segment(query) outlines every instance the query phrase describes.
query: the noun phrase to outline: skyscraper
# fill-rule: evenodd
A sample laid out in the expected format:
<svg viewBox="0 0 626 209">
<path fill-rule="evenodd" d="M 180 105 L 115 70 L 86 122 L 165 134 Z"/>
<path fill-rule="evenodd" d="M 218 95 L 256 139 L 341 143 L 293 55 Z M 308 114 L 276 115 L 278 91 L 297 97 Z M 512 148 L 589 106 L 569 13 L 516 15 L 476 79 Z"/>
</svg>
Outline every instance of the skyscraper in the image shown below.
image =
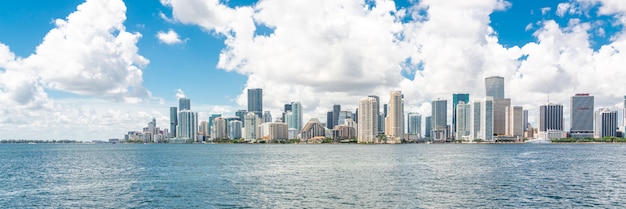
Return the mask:
<svg viewBox="0 0 626 209">
<path fill-rule="evenodd" d="M 272 116 L 270 112 L 271 111 L 265 111 L 263 115 L 263 121 L 266 122 L 272 122 Z"/>
<path fill-rule="evenodd" d="M 215 132 L 213 127 L 214 121 L 214 119 L 223 116 L 220 114 L 212 114 L 209 118 L 208 123 L 209 135 L 212 139 L 213 138 L 215 134 L 214 132 Z"/>
<path fill-rule="evenodd" d="M 441 100 L 432 101 L 432 122 L 431 137 L 435 140 L 447 140 L 448 131 L 447 122 L 447 100 Z"/>
<path fill-rule="evenodd" d="M 389 139 L 394 140 L 399 144 L 404 137 L 404 105 L 403 96 L 400 91 L 391 91 L 390 95 L 388 115 L 386 118 L 385 133 Z"/>
<path fill-rule="evenodd" d="M 244 119 L 245 121 L 245 116 L 247 113 L 247 111 L 245 110 L 240 110 L 236 111 L 235 115 L 237 116 L 242 123 L 242 127 L 244 127 L 243 125 Z"/>
<path fill-rule="evenodd" d="M 456 130 L 456 117 L 457 119 L 456 112 L 457 106 L 461 101 L 468 105 L 470 104 L 469 99 L 469 94 L 465 93 L 455 93 L 457 94 L 453 94 L 452 103 L 453 101 L 452 108 L 453 106 L 452 119 L 452 127 L 455 128 L 455 132 Z"/>
<path fill-rule="evenodd" d="M 376 106 L 374 108 L 378 113 L 379 111 L 379 118 L 383 118 L 381 117 L 380 116 L 380 98 L 378 96 L 374 95 L 369 95 L 368 97 L 376 99 Z M 383 133 L 384 130 L 383 126 L 384 126 L 380 119 L 378 124 L 378 128 L 377 132 L 379 133 Z M 358 117 L 356 117 L 355 116 L 354 121 L 358 123 Z M 357 116 L 358 114 L 358 108 L 357 110 Z"/>
<path fill-rule="evenodd" d="M 460 100 L 455 109 L 456 109 L 456 114 L 457 118 L 455 130 L 456 130 L 456 135 L 455 139 L 458 140 L 470 140 L 470 136 L 471 116 L 472 113 L 470 104 Z"/>
<path fill-rule="evenodd" d="M 411 112 L 407 114 L 408 121 L 407 119 L 408 125 L 408 133 L 410 139 L 412 137 L 419 138 L 421 137 L 421 114 L 415 112 Z"/>
<path fill-rule="evenodd" d="M 242 122 L 238 120 L 234 120 L 229 122 L 229 129 L 228 127 L 229 133 L 229 138 L 232 139 L 238 139 L 242 138 Z"/>
<path fill-rule="evenodd" d="M 247 95 L 248 99 L 248 112 L 252 112 L 258 116 L 260 118 L 262 118 L 263 108 L 263 102 L 262 89 L 258 88 L 254 88 L 252 89 L 248 89 Z"/>
<path fill-rule="evenodd" d="M 213 138 L 215 140 L 219 140 L 228 139 L 227 124 L 225 119 L 221 117 L 218 117 L 214 119 L 213 124 L 213 130 L 215 134 Z"/>
<path fill-rule="evenodd" d="M 471 110 L 471 120 L 470 118 L 471 123 L 469 129 L 470 127 L 470 141 L 473 141 L 477 139 L 481 138 L 481 124 L 483 120 L 482 121 L 481 114 L 481 101 L 477 100 L 476 100 L 474 101 L 473 101 L 470 108 Z"/>
<path fill-rule="evenodd" d="M 327 120 L 326 125 L 328 129 L 332 129 L 334 127 L 333 120 L 333 111 L 328 111 L 327 114 Z"/>
<path fill-rule="evenodd" d="M 504 78 L 499 76 L 493 76 L 485 78 L 486 97 L 493 97 L 495 101 L 495 99 L 500 99 L 505 98 L 504 87 Z"/>
<path fill-rule="evenodd" d="M 432 130 L 432 116 L 429 116 L 425 117 L 425 126 L 424 137 L 428 139 L 430 139 L 431 135 L 430 134 Z"/>
<path fill-rule="evenodd" d="M 300 132 L 303 126 L 303 117 L 302 106 L 300 102 L 292 102 L 291 104 L 292 110 L 292 114 L 293 116 L 291 121 L 287 121 L 289 129 L 290 128 L 294 128 L 299 132 Z"/>
<path fill-rule="evenodd" d="M 505 121 L 506 125 L 506 136 L 517 137 L 523 137 L 524 133 L 523 124 L 524 123 L 523 108 L 520 106 L 510 106 L 506 108 L 506 117 Z"/>
<path fill-rule="evenodd" d="M 341 112 L 341 105 L 337 104 L 333 105 L 333 126 L 331 129 L 335 127 L 334 126 L 339 125 L 338 121 L 340 110 Z"/>
<path fill-rule="evenodd" d="M 595 120 L 596 126 L 595 124 L 594 138 L 615 137 L 617 133 L 617 111 L 612 111 L 607 108 L 603 108 L 598 110 L 595 116 Z"/>
<path fill-rule="evenodd" d="M 260 124 L 261 119 L 254 113 L 253 112 L 249 112 L 245 117 L 245 121 L 243 122 L 247 125 L 245 125 L 245 137 L 244 137 L 246 141 L 250 141 L 254 142 L 256 141 L 258 137 L 257 132 L 258 134 L 258 127 Z"/>
<path fill-rule="evenodd" d="M 177 131 L 176 131 L 178 123 L 177 115 L 178 115 L 177 107 L 170 107 L 170 138 L 178 137 L 177 136 Z"/>
<path fill-rule="evenodd" d="M 359 110 L 358 115 L 359 120 L 358 127 L 358 143 L 373 143 L 377 142 L 377 137 L 376 139 L 377 134 L 378 122 L 378 111 L 375 110 L 376 105 L 377 106 L 375 98 L 367 97 L 360 100 L 358 106 Z"/>
<path fill-rule="evenodd" d="M 570 131 L 571 137 L 576 138 L 582 138 L 593 137 L 594 128 L 593 118 L 594 120 L 594 96 L 590 96 L 589 94 L 576 94 L 571 97 L 570 122 Z"/>
<path fill-rule="evenodd" d="M 493 131 L 494 135 L 499 136 L 507 135 L 506 134 L 506 113 L 507 115 L 506 109 L 511 106 L 511 100 L 508 98 L 501 98 L 497 99 L 494 99 L 493 102 Z"/>
<path fill-rule="evenodd" d="M 197 113 L 193 112 L 189 110 L 183 110 L 178 113 L 178 123 L 179 121 L 178 130 L 178 137 L 184 139 L 186 139 L 190 141 L 194 141 L 197 139 L 196 135 L 198 126 Z"/>
<path fill-rule="evenodd" d="M 480 112 L 481 116 L 480 118 L 481 122 L 480 131 L 480 136 L 477 138 L 487 141 L 493 141 L 493 137 L 494 133 L 493 134 L 494 127 L 493 129 L 494 123 L 494 101 L 492 97 L 488 97 L 481 103 L 480 108 L 481 108 Z"/>
<path fill-rule="evenodd" d="M 191 110 L 190 105 L 190 99 L 186 98 L 180 98 L 179 101 L 179 109 L 180 111 L 187 110 Z"/>
<path fill-rule="evenodd" d="M 540 106 L 539 131 L 539 137 L 545 139 L 554 139 L 563 137 L 563 106 L 559 104 L 548 104 Z"/>
</svg>

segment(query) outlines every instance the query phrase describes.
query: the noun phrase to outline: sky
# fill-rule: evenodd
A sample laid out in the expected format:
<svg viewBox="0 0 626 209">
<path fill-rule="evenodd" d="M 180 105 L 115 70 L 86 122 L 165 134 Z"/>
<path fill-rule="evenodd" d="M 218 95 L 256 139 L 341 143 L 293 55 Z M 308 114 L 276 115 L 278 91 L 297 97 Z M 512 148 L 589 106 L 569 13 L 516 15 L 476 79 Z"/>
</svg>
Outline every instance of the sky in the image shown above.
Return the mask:
<svg viewBox="0 0 626 209">
<path fill-rule="evenodd" d="M 379 95 L 382 101 L 388 101 L 390 91 L 399 90 L 404 94 L 405 111 L 430 115 L 430 102 L 437 98 L 451 100 L 452 93 L 470 93 L 470 100 L 479 100 L 485 97 L 484 78 L 493 75 L 505 77 L 505 96 L 511 98 L 512 104 L 529 110 L 530 122 L 537 128 L 538 107 L 549 102 L 564 105 L 565 123 L 569 124 L 570 97 L 576 93 L 589 93 L 595 97 L 595 108 L 605 107 L 617 110 L 623 108 L 626 71 L 626 0 L 555 0 L 549 1 L 505 0 L 365 0 L 264 0 L 260 1 L 178 0 L 127 1 L 117 0 L 70 0 L 60 1 L 0 0 L 0 139 L 52 139 L 97 140 L 122 137 L 127 131 L 140 130 L 154 117 L 159 127 L 167 128 L 169 123 L 169 106 L 177 106 L 178 97 L 190 97 L 192 110 L 199 112 L 199 120 L 207 120 L 210 114 L 234 115 L 235 110 L 246 108 L 246 88 L 264 88 L 264 109 L 278 116 L 284 103 L 299 101 L 303 104 L 305 122 L 314 117 L 325 121 L 326 113 L 335 104 L 342 104 L 342 109 L 355 110 L 358 100 L 368 95 Z"/>
</svg>

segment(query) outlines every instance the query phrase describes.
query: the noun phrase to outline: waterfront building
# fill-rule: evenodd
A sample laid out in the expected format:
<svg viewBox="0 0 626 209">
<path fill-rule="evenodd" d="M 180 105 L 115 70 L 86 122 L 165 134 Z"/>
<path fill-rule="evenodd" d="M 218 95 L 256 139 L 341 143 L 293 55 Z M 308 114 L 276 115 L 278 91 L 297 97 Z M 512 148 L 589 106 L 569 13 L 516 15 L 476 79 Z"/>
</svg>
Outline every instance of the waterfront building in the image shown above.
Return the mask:
<svg viewBox="0 0 626 209">
<path fill-rule="evenodd" d="M 279 122 L 268 122 L 260 125 L 260 127 L 259 138 L 266 141 L 268 143 L 272 143 L 280 140 L 281 141 L 285 141 L 289 138 L 288 134 L 288 127 L 287 123 Z"/>
<path fill-rule="evenodd" d="M 557 104 L 550 104 L 552 103 L 540 106 L 539 129 L 539 138 L 548 139 L 554 139 L 563 138 L 564 123 L 563 122 L 563 105 Z"/>
<path fill-rule="evenodd" d="M 430 136 L 432 129 L 432 116 L 429 116 L 425 117 L 425 126 L 424 137 L 428 139 L 430 139 L 431 136 Z"/>
<path fill-rule="evenodd" d="M 407 114 L 408 132 L 408 136 L 410 140 L 417 140 L 421 138 L 421 114 L 415 112 L 411 112 Z"/>
<path fill-rule="evenodd" d="M 349 119 L 351 119 L 353 114 L 351 111 L 340 111 L 339 114 L 338 120 L 338 124 L 336 125 L 342 125 L 346 124 L 346 120 Z"/>
<path fill-rule="evenodd" d="M 242 121 L 236 120 L 232 120 L 231 122 L 230 120 L 228 127 L 228 131 L 229 139 L 238 139 L 242 138 Z"/>
<path fill-rule="evenodd" d="M 456 132 L 456 128 L 457 122 L 456 124 L 457 119 L 456 110 L 457 110 L 457 106 L 461 101 L 468 105 L 470 104 L 469 95 L 470 94 L 464 93 L 456 93 L 452 95 L 452 105 L 453 109 L 452 114 L 452 127 L 454 128 L 454 132 Z"/>
<path fill-rule="evenodd" d="M 356 137 L 356 129 L 353 127 L 343 124 L 341 125 L 335 126 L 333 130 L 333 139 L 336 141 L 352 139 Z"/>
<path fill-rule="evenodd" d="M 481 115 L 480 120 L 481 124 L 480 129 L 480 134 L 478 138 L 479 139 L 481 139 L 485 141 L 492 141 L 494 140 L 493 136 L 494 136 L 493 132 L 494 120 L 494 99 L 491 97 L 487 97 L 480 105 L 480 113 Z"/>
<path fill-rule="evenodd" d="M 602 108 L 596 111 L 595 118 L 595 125 L 594 138 L 613 137 L 617 137 L 617 130 L 618 126 L 617 121 L 617 111 L 612 111 L 607 108 Z"/>
<path fill-rule="evenodd" d="M 326 125 L 328 129 L 332 129 L 334 127 L 333 120 L 333 111 L 329 111 L 328 110 L 327 115 Z"/>
<path fill-rule="evenodd" d="M 333 127 L 328 128 L 331 129 L 335 127 L 333 126 L 339 125 L 339 115 L 341 111 L 341 105 L 337 104 L 334 104 L 333 107 L 333 122 L 332 120 Z"/>
<path fill-rule="evenodd" d="M 311 118 L 303 128 L 300 134 L 301 136 L 301 141 L 307 141 L 315 137 L 324 137 L 326 134 L 325 130 L 326 130 L 320 121 L 316 118 Z"/>
<path fill-rule="evenodd" d="M 286 114 L 287 119 L 285 120 L 287 123 L 289 128 L 293 128 L 297 130 L 300 132 L 302 128 L 303 124 L 303 119 L 302 106 L 300 102 L 293 102 L 291 103 L 291 107 L 292 109 L 291 114 Z"/>
<path fill-rule="evenodd" d="M 360 100 L 358 104 L 358 117 L 359 119 L 357 133 L 359 143 L 375 143 L 379 141 L 377 141 L 378 119 L 379 113 L 375 108 L 378 106 L 375 98 L 367 97 Z"/>
<path fill-rule="evenodd" d="M 258 134 L 257 136 L 258 131 L 258 127 L 261 123 L 261 119 L 253 112 L 249 112 L 245 117 L 245 122 L 244 120 L 245 128 L 245 135 L 244 139 L 247 141 L 250 141 L 255 142 L 258 138 Z"/>
<path fill-rule="evenodd" d="M 214 119 L 213 126 L 213 130 L 215 134 L 213 139 L 215 140 L 219 140 L 228 139 L 227 124 L 226 120 L 222 117 L 218 117 Z"/>
<path fill-rule="evenodd" d="M 177 107 L 170 107 L 170 133 L 169 137 L 172 138 L 177 137 L 177 133 L 176 131 L 178 123 L 177 115 L 178 115 Z"/>
<path fill-rule="evenodd" d="M 485 78 L 485 83 L 486 95 L 487 97 L 491 97 L 495 100 L 496 99 L 501 99 L 505 98 L 504 85 L 504 78 L 499 76 L 493 76 Z"/>
<path fill-rule="evenodd" d="M 455 139 L 458 140 L 468 141 L 470 140 L 471 122 L 471 115 L 472 113 L 470 104 L 463 101 L 459 101 L 459 102 L 454 109 L 456 110 L 456 114 L 457 118 L 455 130 L 456 130 L 456 134 Z"/>
<path fill-rule="evenodd" d="M 187 110 L 191 110 L 190 105 L 190 99 L 186 98 L 179 98 L 179 109 L 180 111 Z"/>
<path fill-rule="evenodd" d="M 367 97 L 374 98 L 376 101 L 376 105 L 374 108 L 378 114 L 379 115 L 378 119 L 379 118 L 377 130 L 377 133 L 381 134 L 384 133 L 384 117 L 381 116 L 380 105 L 380 99 L 378 96 L 374 95 L 370 95 Z M 356 117 L 352 119 L 356 122 L 358 122 L 358 117 Z M 356 114 L 357 116 L 358 114 L 358 108 Z"/>
<path fill-rule="evenodd" d="M 262 118 L 263 108 L 263 98 L 262 89 L 260 88 L 254 88 L 252 89 L 248 89 L 247 92 L 247 106 L 248 112 L 252 112 L 258 116 L 256 117 Z"/>
<path fill-rule="evenodd" d="M 214 119 L 218 118 L 223 116 L 220 114 L 211 114 L 213 115 L 209 116 L 208 125 L 209 133 L 209 137 L 214 138 L 215 134 L 214 128 L 213 123 L 214 125 Z"/>
<path fill-rule="evenodd" d="M 244 127 L 243 121 L 245 121 L 245 116 L 247 113 L 247 111 L 245 110 L 237 110 L 235 114 L 239 119 L 242 123 L 242 127 Z"/>
<path fill-rule="evenodd" d="M 524 117 L 523 112 L 524 114 L 523 108 L 520 106 L 511 106 L 506 108 L 506 136 L 512 137 L 516 137 L 518 140 L 523 138 L 524 134 Z"/>
<path fill-rule="evenodd" d="M 446 141 L 448 133 L 447 116 L 447 100 L 442 100 L 438 99 L 431 102 L 432 112 L 431 110 L 432 116 L 432 124 L 431 131 L 430 135 L 433 140 L 440 141 Z"/>
<path fill-rule="evenodd" d="M 178 138 L 180 138 L 189 141 L 193 141 L 197 139 L 197 132 L 198 122 L 197 113 L 190 110 L 183 110 L 178 112 L 178 121 L 179 123 L 177 132 L 178 134 Z"/>
<path fill-rule="evenodd" d="M 496 136 L 502 136 L 506 135 L 506 122 L 507 108 L 511 106 L 511 100 L 508 98 L 502 98 L 498 99 L 494 99 L 493 102 L 493 134 Z"/>
<path fill-rule="evenodd" d="M 201 121 L 199 127 L 198 135 L 205 136 L 203 137 L 208 137 L 210 132 L 210 131 L 208 127 L 208 121 Z"/>
<path fill-rule="evenodd" d="M 388 138 L 388 140 L 399 144 L 404 137 L 404 107 L 403 94 L 399 91 L 392 91 L 390 95 L 389 106 L 388 114 L 386 118 L 385 133 Z"/>
<path fill-rule="evenodd" d="M 529 128 L 528 115 L 528 110 L 523 110 L 523 130 L 525 131 Z"/>
<path fill-rule="evenodd" d="M 479 100 L 475 100 L 471 103 L 470 112 L 471 110 L 470 119 L 470 128 L 469 126 L 470 132 L 470 141 L 473 141 L 477 139 L 481 138 L 481 124 L 483 120 L 481 118 L 481 101 Z"/>
<path fill-rule="evenodd" d="M 590 138 L 594 136 L 594 96 L 585 93 L 583 94 L 576 94 L 571 97 L 570 122 L 570 136 L 573 138 Z"/>
</svg>

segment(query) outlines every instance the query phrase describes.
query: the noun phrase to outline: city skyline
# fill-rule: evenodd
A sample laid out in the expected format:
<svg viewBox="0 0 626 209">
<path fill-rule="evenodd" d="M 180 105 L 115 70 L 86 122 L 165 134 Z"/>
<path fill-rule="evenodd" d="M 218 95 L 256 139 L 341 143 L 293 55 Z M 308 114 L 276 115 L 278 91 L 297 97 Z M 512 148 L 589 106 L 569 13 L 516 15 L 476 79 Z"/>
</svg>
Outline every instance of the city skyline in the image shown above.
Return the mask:
<svg viewBox="0 0 626 209">
<path fill-rule="evenodd" d="M 538 128 L 539 106 L 551 102 L 564 105 L 564 130 L 570 130 L 570 97 L 577 93 L 588 93 L 595 96 L 595 108 L 618 109 L 618 125 L 622 120 L 623 98 L 626 88 L 618 83 L 626 74 L 623 61 L 626 57 L 625 8 L 610 0 L 530 2 L 520 0 L 506 1 L 463 1 L 459 2 L 397 1 L 366 2 L 362 1 L 323 1 L 310 7 L 306 1 L 285 5 L 270 0 L 258 5 L 255 1 L 230 1 L 226 2 L 170 0 L 166 1 L 73 0 L 61 2 L 40 2 L 36 5 L 18 1 L 0 2 L 0 127 L 1 139 L 68 139 L 85 140 L 115 138 L 130 127 L 142 127 L 154 117 L 161 128 L 170 127 L 171 107 L 179 107 L 179 98 L 191 98 L 190 106 L 200 120 L 207 120 L 213 113 L 233 117 L 238 110 L 247 109 L 247 89 L 263 88 L 263 109 L 277 118 L 283 111 L 283 104 L 301 101 L 304 122 L 316 117 L 321 121 L 334 104 L 340 104 L 342 110 L 355 112 L 358 100 L 368 95 L 378 95 L 381 109 L 389 98 L 389 91 L 400 91 L 404 94 L 404 113 L 417 112 L 428 118 L 432 102 L 437 98 L 449 100 L 454 93 L 468 93 L 472 99 L 485 97 L 485 77 L 503 76 L 505 97 L 511 99 L 511 105 L 520 106 L 529 113 L 529 122 Z M 448 102 L 447 122 L 454 116 L 452 102 Z M 281 18 L 283 14 L 301 18 Z M 192 9 L 207 8 L 202 13 Z"/>
</svg>

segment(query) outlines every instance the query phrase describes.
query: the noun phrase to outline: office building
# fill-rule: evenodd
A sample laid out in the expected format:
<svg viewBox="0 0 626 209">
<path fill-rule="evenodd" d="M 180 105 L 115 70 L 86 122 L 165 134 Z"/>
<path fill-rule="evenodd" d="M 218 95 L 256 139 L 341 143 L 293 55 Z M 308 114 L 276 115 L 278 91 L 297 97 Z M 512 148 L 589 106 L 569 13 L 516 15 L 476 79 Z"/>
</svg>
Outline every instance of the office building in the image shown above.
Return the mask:
<svg viewBox="0 0 626 209">
<path fill-rule="evenodd" d="M 506 108 L 506 121 L 505 119 L 506 125 L 506 136 L 519 138 L 517 139 L 519 140 L 523 139 L 524 134 L 524 112 L 522 107 L 520 106 L 511 106 Z"/>
<path fill-rule="evenodd" d="M 595 125 L 594 138 L 613 137 L 617 136 L 618 121 L 617 118 L 617 111 L 612 111 L 607 108 L 602 108 L 596 111 L 595 118 Z"/>
<path fill-rule="evenodd" d="M 334 128 L 334 126 L 339 125 L 339 114 L 341 111 L 341 105 L 337 104 L 333 105 L 333 127 L 329 128 L 330 129 Z"/>
<path fill-rule="evenodd" d="M 508 98 L 502 98 L 498 99 L 494 99 L 493 102 L 493 117 L 494 121 L 493 126 L 493 132 L 495 136 L 502 136 L 506 135 L 506 113 L 507 115 L 506 109 L 511 106 L 511 100 Z"/>
<path fill-rule="evenodd" d="M 272 116 L 270 112 L 271 111 L 265 111 L 263 115 L 263 121 L 266 122 L 272 122 Z"/>
<path fill-rule="evenodd" d="M 180 111 L 187 110 L 191 110 L 190 105 L 190 99 L 186 98 L 179 98 L 179 109 Z"/>
<path fill-rule="evenodd" d="M 237 120 L 233 120 L 229 122 L 228 128 L 229 134 L 228 132 L 229 138 L 230 139 L 238 139 L 242 138 L 242 121 Z"/>
<path fill-rule="evenodd" d="M 170 107 L 170 136 L 168 137 L 172 138 L 177 137 L 177 131 L 178 119 L 177 119 L 178 114 L 177 107 Z"/>
<path fill-rule="evenodd" d="M 303 119 L 302 106 L 300 102 L 292 102 L 291 105 L 292 111 L 285 114 L 285 120 L 288 125 L 289 128 L 293 128 L 297 130 L 300 132 L 302 128 L 303 124 Z"/>
<path fill-rule="evenodd" d="M 357 133 L 358 143 L 374 143 L 378 142 L 377 140 L 378 120 L 379 112 L 374 109 L 378 106 L 375 98 L 367 97 L 360 100 L 358 106 L 359 111 L 358 116 L 359 119 Z"/>
<path fill-rule="evenodd" d="M 183 110 L 178 112 L 178 121 L 179 123 L 177 132 L 178 134 L 178 138 L 180 138 L 189 141 L 195 141 L 197 138 L 197 128 L 198 126 L 197 113 L 193 112 L 189 110 Z"/>
<path fill-rule="evenodd" d="M 590 96 L 589 94 L 576 94 L 571 97 L 570 122 L 570 136 L 573 138 L 590 138 L 594 136 L 594 122 L 593 124 L 594 116 L 594 96 Z"/>
<path fill-rule="evenodd" d="M 485 78 L 485 82 L 486 96 L 489 97 L 493 97 L 494 101 L 496 99 L 501 99 L 505 98 L 504 87 L 504 78 L 499 76 L 493 76 Z"/>
<path fill-rule="evenodd" d="M 528 110 L 523 110 L 523 129 L 524 131 L 528 130 L 529 126 L 528 117 Z"/>
<path fill-rule="evenodd" d="M 338 120 L 338 124 L 336 125 L 342 125 L 346 124 L 346 120 L 348 119 L 352 119 L 353 115 L 354 114 L 350 111 L 340 111 L 339 114 Z"/>
<path fill-rule="evenodd" d="M 480 100 L 475 100 L 471 103 L 470 112 L 471 110 L 470 121 L 470 128 L 469 126 L 470 132 L 470 141 L 474 141 L 481 138 L 481 124 L 483 120 L 481 120 L 481 108 L 482 104 Z"/>
<path fill-rule="evenodd" d="M 420 139 L 421 137 L 421 114 L 415 112 L 411 112 L 407 114 L 408 132 L 409 139 L 414 140 Z"/>
<path fill-rule="evenodd" d="M 471 115 L 472 113 L 470 104 L 463 101 L 459 101 L 459 102 L 456 106 L 456 116 L 457 118 L 455 130 L 456 130 L 455 136 L 455 140 L 459 140 L 468 141 L 470 140 L 471 122 Z"/>
<path fill-rule="evenodd" d="M 559 104 L 548 104 L 540 106 L 539 129 L 539 138 L 546 139 L 556 139 L 563 138 L 564 123 L 563 122 L 563 106 Z"/>
<path fill-rule="evenodd" d="M 332 129 L 334 127 L 333 120 L 333 111 L 329 111 L 328 110 L 327 115 L 326 125 L 328 129 Z"/>
<path fill-rule="evenodd" d="M 213 126 L 215 118 L 222 117 L 222 115 L 220 114 L 211 114 L 213 115 L 209 116 L 208 125 L 209 133 L 209 137 L 212 138 L 215 136 L 214 126 Z"/>
<path fill-rule="evenodd" d="M 425 138 L 430 139 L 431 135 L 430 136 L 432 129 L 432 116 L 429 116 L 425 117 L 425 126 L 424 136 Z"/>
<path fill-rule="evenodd" d="M 390 94 L 390 98 L 388 108 L 388 114 L 386 118 L 385 133 L 387 136 L 389 142 L 391 141 L 396 143 L 400 143 L 404 137 L 404 107 L 403 94 L 399 91 L 392 91 Z"/>
<path fill-rule="evenodd" d="M 242 127 L 244 127 L 246 126 L 243 126 L 243 122 L 245 121 L 245 116 L 247 113 L 247 111 L 245 110 L 237 110 L 235 114 L 239 119 L 242 123 Z"/>
<path fill-rule="evenodd" d="M 201 121 L 199 127 L 198 135 L 205 137 L 208 137 L 210 134 L 210 130 L 208 125 L 208 121 Z"/>
<path fill-rule="evenodd" d="M 447 116 L 447 100 L 441 100 L 437 99 L 439 100 L 432 101 L 431 105 L 432 109 L 431 114 L 432 112 L 432 126 L 430 135 L 433 140 L 442 141 L 446 141 L 448 133 Z"/>
<path fill-rule="evenodd" d="M 479 139 L 486 141 L 493 141 L 494 139 L 493 127 L 494 125 L 494 99 L 491 97 L 487 97 L 480 105 L 480 115 L 481 113 L 480 121 L 480 134 L 478 138 Z"/>
<path fill-rule="evenodd" d="M 252 89 L 248 89 L 247 92 L 247 104 L 248 112 L 252 112 L 258 116 L 256 117 L 262 118 L 263 108 L 263 98 L 262 89 L 258 88 L 254 88 Z"/>
<path fill-rule="evenodd" d="M 457 106 L 461 101 L 468 105 L 470 104 L 469 95 L 470 94 L 464 93 L 455 93 L 457 94 L 453 94 L 452 101 L 452 105 L 453 109 L 452 114 L 452 127 L 455 128 L 455 132 L 456 130 L 456 118 L 457 118 L 456 114 Z"/>
</svg>

